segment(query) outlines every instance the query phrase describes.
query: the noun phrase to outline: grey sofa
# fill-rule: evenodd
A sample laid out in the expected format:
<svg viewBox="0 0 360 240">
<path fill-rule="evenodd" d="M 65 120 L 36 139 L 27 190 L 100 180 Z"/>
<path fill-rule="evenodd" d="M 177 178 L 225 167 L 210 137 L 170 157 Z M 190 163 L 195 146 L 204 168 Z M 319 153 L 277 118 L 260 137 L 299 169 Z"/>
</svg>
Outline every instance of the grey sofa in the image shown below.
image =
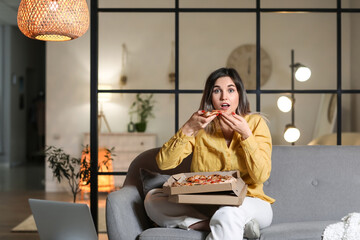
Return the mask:
<svg viewBox="0 0 360 240">
<path fill-rule="evenodd" d="M 274 218 L 271 226 L 261 230 L 261 240 L 297 239 L 308 240 L 320 240 L 323 230 L 327 225 L 341 220 L 341 218 L 349 213 L 360 211 L 360 147 L 356 146 L 274 146 L 272 156 L 272 171 L 270 179 L 264 185 L 264 192 L 277 200 L 273 205 Z M 191 160 L 190 156 L 178 167 L 170 171 L 160 171 L 155 162 L 155 157 L 159 149 L 151 149 L 139 155 L 131 164 L 123 188 L 108 195 L 106 206 L 106 212 L 107 228 L 109 240 L 139 240 L 204 239 L 208 233 L 193 230 L 171 229 L 154 227 L 147 217 L 143 206 L 142 185 L 139 175 L 139 168 L 144 168 L 166 174 L 173 174 L 179 172 L 188 172 Z"/>
</svg>

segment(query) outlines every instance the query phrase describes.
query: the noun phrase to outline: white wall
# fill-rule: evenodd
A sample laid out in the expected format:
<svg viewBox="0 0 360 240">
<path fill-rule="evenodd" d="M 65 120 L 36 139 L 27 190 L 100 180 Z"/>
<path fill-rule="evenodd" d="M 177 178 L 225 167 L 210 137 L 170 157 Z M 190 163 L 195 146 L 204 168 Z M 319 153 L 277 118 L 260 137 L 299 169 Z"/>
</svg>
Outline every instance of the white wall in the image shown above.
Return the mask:
<svg viewBox="0 0 360 240">
<path fill-rule="evenodd" d="M 99 27 L 99 79 L 100 83 L 110 85 L 115 89 L 122 87 L 128 89 L 170 89 L 174 87 L 168 80 L 171 47 L 171 43 L 174 39 L 174 15 L 167 13 L 156 14 L 148 13 L 101 13 Z M 261 18 L 262 23 L 261 42 L 263 48 L 269 53 L 273 63 L 273 71 L 268 83 L 263 86 L 264 89 L 290 89 L 290 50 L 295 48 L 296 60 L 308 65 L 313 71 L 312 79 L 303 84 L 296 83 L 296 89 L 336 89 L 336 14 L 287 14 L 281 15 L 269 14 Z M 46 144 L 62 147 L 70 154 L 79 157 L 81 153 L 82 134 L 89 131 L 90 113 L 90 31 L 79 39 L 69 42 L 47 44 L 47 55 Z M 255 14 L 234 14 L 180 13 L 180 60 L 179 64 L 180 88 L 187 89 L 202 89 L 207 75 L 213 70 L 226 64 L 227 57 L 233 49 L 242 44 L 255 43 Z M 174 134 L 174 97 L 167 94 L 156 94 L 155 119 L 150 119 L 147 132 L 158 133 L 157 145 L 160 146 Z M 298 95 L 296 106 L 296 121 L 303 134 L 298 144 L 306 144 L 311 141 L 317 113 L 320 96 Z M 104 105 L 104 111 L 113 132 L 124 132 L 129 121 L 128 109 L 134 98 L 134 94 L 113 94 L 110 102 Z M 277 95 L 262 95 L 261 111 L 269 115 L 274 144 L 286 144 L 282 137 L 283 128 L 290 120 L 290 114 L 280 113 L 276 106 Z M 343 53 L 343 87 L 348 88 L 352 84 L 350 76 L 350 27 L 350 19 L 344 16 Z M 198 107 L 200 95 L 180 95 L 180 127 Z M 124 86 L 119 85 L 121 66 L 121 46 L 125 42 L 129 51 L 128 60 L 128 83 Z M 51 171 L 47 169 L 46 178 L 46 191 L 64 189 L 53 182 Z M 249 96 L 255 111 L 255 96 Z M 351 106 L 346 101 L 344 111 L 349 111 Z M 344 115 L 343 123 L 349 123 L 350 119 Z M 297 33 L 295 25 L 299 27 Z"/>
<path fill-rule="evenodd" d="M 46 138 L 46 145 L 51 146 L 61 147 L 68 153 L 78 158 L 81 153 L 82 133 L 89 132 L 90 118 L 90 47 L 89 42 L 90 32 L 87 32 L 83 37 L 69 42 L 48 42 L 46 48 Z M 57 184 L 53 181 L 48 180 L 53 178 L 50 170 L 46 165 L 46 190 L 57 189 Z"/>
</svg>

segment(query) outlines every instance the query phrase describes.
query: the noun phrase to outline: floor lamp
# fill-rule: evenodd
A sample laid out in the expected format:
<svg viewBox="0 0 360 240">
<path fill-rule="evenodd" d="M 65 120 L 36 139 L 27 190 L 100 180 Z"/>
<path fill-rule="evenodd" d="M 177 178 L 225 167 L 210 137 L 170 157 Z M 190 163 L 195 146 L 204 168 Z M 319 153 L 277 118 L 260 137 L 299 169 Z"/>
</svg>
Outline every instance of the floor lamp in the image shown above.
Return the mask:
<svg viewBox="0 0 360 240">
<path fill-rule="evenodd" d="M 310 78 L 311 74 L 311 70 L 307 67 L 300 63 L 294 63 L 294 50 L 291 50 L 291 66 L 290 64 L 291 72 L 291 93 L 290 97 L 288 96 L 282 96 L 278 99 L 277 104 L 279 109 L 284 112 L 289 112 L 291 109 L 291 122 L 285 126 L 284 137 L 285 140 L 293 145 L 294 145 L 296 141 L 300 138 L 300 131 L 295 125 L 295 102 L 294 91 L 295 79 L 301 82 L 305 82 Z"/>
</svg>

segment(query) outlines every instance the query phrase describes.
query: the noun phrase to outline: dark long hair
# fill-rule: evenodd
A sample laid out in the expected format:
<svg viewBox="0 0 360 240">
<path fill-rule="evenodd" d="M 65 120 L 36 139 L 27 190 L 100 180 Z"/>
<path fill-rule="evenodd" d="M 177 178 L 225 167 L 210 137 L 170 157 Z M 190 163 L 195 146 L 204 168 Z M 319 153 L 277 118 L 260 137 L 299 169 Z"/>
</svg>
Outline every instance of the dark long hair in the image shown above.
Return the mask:
<svg viewBox="0 0 360 240">
<path fill-rule="evenodd" d="M 236 87 L 239 94 L 239 104 L 237 108 L 236 113 L 242 116 L 244 116 L 250 113 L 250 105 L 247 96 L 246 90 L 242 81 L 239 75 L 235 69 L 231 68 L 220 68 L 211 73 L 207 79 L 203 93 L 201 101 L 199 110 L 211 111 L 215 109 L 214 108 L 212 102 L 212 94 L 213 90 L 216 80 L 222 77 L 230 77 L 234 83 Z"/>
<path fill-rule="evenodd" d="M 206 81 L 200 105 L 199 110 L 211 111 L 215 109 L 212 103 L 212 94 L 213 90 L 216 80 L 222 77 L 230 77 L 234 83 L 239 94 L 239 104 L 236 110 L 236 114 L 243 116 L 247 115 L 252 112 L 250 110 L 250 105 L 247 96 L 246 90 L 242 81 L 238 73 L 235 69 L 231 68 L 219 68 L 210 74 Z M 208 133 L 213 133 L 215 129 L 214 122 L 211 122 L 205 129 Z"/>
</svg>

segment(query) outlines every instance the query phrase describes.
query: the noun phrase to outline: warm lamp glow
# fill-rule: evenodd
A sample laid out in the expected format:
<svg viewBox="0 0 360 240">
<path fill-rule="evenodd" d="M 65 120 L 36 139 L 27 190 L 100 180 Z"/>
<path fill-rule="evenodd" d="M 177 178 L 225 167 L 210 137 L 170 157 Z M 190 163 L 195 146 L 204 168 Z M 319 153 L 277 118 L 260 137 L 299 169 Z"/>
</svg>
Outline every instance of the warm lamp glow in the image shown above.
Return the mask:
<svg viewBox="0 0 360 240">
<path fill-rule="evenodd" d="M 300 135 L 300 131 L 295 126 L 291 125 L 287 125 L 284 133 L 284 138 L 287 142 L 291 143 L 295 142 L 299 139 Z"/>
<path fill-rule="evenodd" d="M 101 192 L 110 192 L 114 190 L 115 190 L 114 180 L 114 176 L 110 175 L 102 175 L 98 176 L 98 191 Z M 110 153 L 104 148 L 99 148 L 98 153 L 98 162 L 100 167 L 98 171 L 101 172 L 112 172 L 113 170 L 112 161 L 107 162 L 107 168 L 103 163 L 107 161 L 106 155 Z M 84 183 L 80 185 L 80 189 L 82 190 L 82 193 L 86 192 L 90 192 L 90 185 L 84 185 L 87 183 Z M 83 162 L 84 157 L 88 161 L 86 162 L 90 163 L 90 152 L 86 153 L 87 152 L 83 152 L 81 158 Z M 111 158 L 111 155 L 107 157 Z"/>
<path fill-rule="evenodd" d="M 298 81 L 303 82 L 308 80 L 311 76 L 311 71 L 308 67 L 302 66 L 300 66 L 300 67 L 296 69 L 295 73 L 295 77 Z"/>
<path fill-rule="evenodd" d="M 89 12 L 86 0 L 21 0 L 18 11 L 17 20 L 18 26 L 21 32 L 26 36 L 33 39 L 48 41 L 66 41 L 75 39 L 83 35 L 87 30 L 89 26 Z"/>
<path fill-rule="evenodd" d="M 284 96 L 280 96 L 277 102 L 277 104 L 278 108 L 283 112 L 289 112 L 291 110 L 292 106 L 293 102 L 292 104 L 292 99 L 290 97 Z"/>
</svg>

